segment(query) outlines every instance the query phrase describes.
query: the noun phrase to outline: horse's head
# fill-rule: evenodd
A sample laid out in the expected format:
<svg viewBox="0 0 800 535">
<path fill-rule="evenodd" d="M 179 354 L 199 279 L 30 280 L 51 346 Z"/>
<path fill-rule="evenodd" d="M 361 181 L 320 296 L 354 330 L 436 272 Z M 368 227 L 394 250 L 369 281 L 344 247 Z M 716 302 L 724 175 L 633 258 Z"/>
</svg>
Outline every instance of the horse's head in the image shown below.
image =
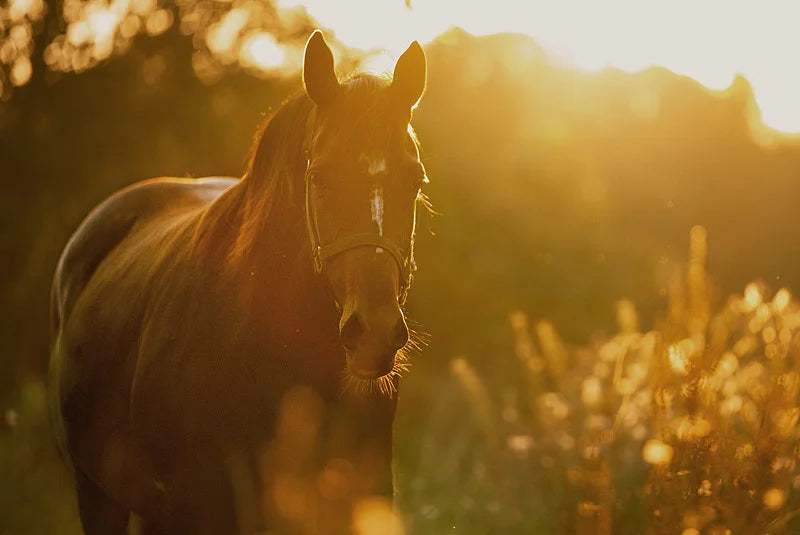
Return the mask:
<svg viewBox="0 0 800 535">
<path fill-rule="evenodd" d="M 307 95 L 315 104 L 311 137 L 308 142 L 308 164 L 306 180 L 306 214 L 313 255 L 317 269 L 326 277 L 341 313 L 339 324 L 340 336 L 346 353 L 348 372 L 356 378 L 370 380 L 385 376 L 394 369 L 397 352 L 408 343 L 409 333 L 401 307 L 413 273 L 413 242 L 417 199 L 425 177 L 416 142 L 409 125 L 412 110 L 422 95 L 426 78 L 426 60 L 421 46 L 415 41 L 397 61 L 392 82 L 375 76 L 360 74 L 340 84 L 334 71 L 333 56 L 320 32 L 314 32 L 306 47 L 303 70 L 303 81 Z"/>
</svg>

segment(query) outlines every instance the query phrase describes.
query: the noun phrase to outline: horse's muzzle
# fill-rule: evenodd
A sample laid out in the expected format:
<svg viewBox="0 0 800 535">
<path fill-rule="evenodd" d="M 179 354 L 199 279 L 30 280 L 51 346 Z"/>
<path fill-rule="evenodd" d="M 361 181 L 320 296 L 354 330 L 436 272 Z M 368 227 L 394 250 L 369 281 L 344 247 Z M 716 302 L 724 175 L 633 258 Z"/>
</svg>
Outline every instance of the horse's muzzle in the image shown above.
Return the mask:
<svg viewBox="0 0 800 535">
<path fill-rule="evenodd" d="M 346 353 L 349 372 L 358 379 L 375 379 L 389 374 L 394 367 L 397 351 L 405 346 L 409 338 L 409 333 L 402 311 L 396 303 L 368 312 L 363 312 L 357 308 L 344 313 L 340 322 L 340 337 Z"/>
</svg>

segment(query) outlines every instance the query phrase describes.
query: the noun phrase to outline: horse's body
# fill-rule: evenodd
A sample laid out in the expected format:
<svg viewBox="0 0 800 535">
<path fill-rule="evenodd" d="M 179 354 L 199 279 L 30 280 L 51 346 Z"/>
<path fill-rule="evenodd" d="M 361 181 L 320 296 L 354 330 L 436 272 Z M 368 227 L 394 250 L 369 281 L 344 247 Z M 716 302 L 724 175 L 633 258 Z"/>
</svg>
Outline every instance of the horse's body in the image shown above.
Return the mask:
<svg viewBox="0 0 800 535">
<path fill-rule="evenodd" d="M 86 533 L 124 533 L 131 511 L 142 518 L 145 532 L 232 534 L 265 529 L 291 533 L 348 533 L 351 504 L 365 496 L 392 497 L 392 423 L 397 398 L 341 390 L 343 369 L 368 377 L 374 357 L 359 348 L 385 331 L 368 322 L 397 310 L 397 304 L 370 308 L 338 281 L 354 279 L 354 263 L 366 257 L 377 282 L 362 279 L 361 286 L 379 289 L 402 275 L 384 250 L 354 243 L 331 259 L 315 259 L 326 266 L 323 277 L 316 270 L 308 238 L 321 239 L 307 217 L 310 196 L 306 168 L 313 167 L 308 144 L 315 105 L 303 94 L 281 108 L 265 128 L 245 178 L 159 179 L 142 182 L 117 193 L 94 210 L 69 241 L 56 270 L 52 298 L 53 355 L 51 360 L 52 410 L 63 447 L 75 469 L 81 517 Z M 380 222 L 380 236 L 366 242 L 391 245 Z M 380 384 L 396 387 L 396 375 L 386 375 Z M 321 199 L 315 209 L 325 209 Z"/>
</svg>

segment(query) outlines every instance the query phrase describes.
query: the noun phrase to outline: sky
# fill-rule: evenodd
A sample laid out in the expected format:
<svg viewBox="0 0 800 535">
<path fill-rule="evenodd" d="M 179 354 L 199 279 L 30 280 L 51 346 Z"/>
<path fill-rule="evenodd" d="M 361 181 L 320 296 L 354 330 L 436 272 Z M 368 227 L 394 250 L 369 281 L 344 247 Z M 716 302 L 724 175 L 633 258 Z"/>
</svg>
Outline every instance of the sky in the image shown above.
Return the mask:
<svg viewBox="0 0 800 535">
<path fill-rule="evenodd" d="M 425 44 L 455 25 L 475 35 L 509 32 L 528 34 L 546 49 L 551 57 L 560 62 L 590 73 L 610 66 L 629 72 L 634 72 L 656 65 L 693 78 L 710 89 L 726 89 L 738 74 L 745 76 L 751 84 L 764 123 L 781 132 L 800 133 L 800 0 L 759 0 L 755 1 L 719 0 L 612 0 L 598 1 L 562 0 L 411 0 L 410 9 L 400 0 L 280 0 L 279 5 L 289 8 L 301 3 L 322 27 L 330 29 L 338 40 L 348 46 L 367 50 L 385 49 L 395 58 L 414 38 Z"/>
</svg>

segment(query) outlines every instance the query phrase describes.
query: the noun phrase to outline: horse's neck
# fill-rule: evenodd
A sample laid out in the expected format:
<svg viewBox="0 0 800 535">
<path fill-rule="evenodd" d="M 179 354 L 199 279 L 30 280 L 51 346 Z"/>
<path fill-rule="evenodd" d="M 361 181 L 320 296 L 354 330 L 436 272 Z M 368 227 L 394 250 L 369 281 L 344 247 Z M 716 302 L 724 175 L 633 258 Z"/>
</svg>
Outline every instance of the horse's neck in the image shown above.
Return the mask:
<svg viewBox="0 0 800 535">
<path fill-rule="evenodd" d="M 282 331 L 313 328 L 322 333 L 335 326 L 335 318 L 331 321 L 332 299 L 319 277 L 314 273 L 302 207 L 288 200 L 274 199 L 268 209 L 248 196 L 261 194 L 257 187 L 243 182 L 235 186 L 210 207 L 213 216 L 205 218 L 212 227 L 207 234 L 217 241 L 214 247 L 216 257 L 211 261 L 226 268 L 219 272 L 232 287 L 233 291 L 242 290 L 248 293 L 245 299 L 251 303 L 247 314 L 256 321 L 260 318 L 270 322 L 271 327 Z"/>
</svg>

